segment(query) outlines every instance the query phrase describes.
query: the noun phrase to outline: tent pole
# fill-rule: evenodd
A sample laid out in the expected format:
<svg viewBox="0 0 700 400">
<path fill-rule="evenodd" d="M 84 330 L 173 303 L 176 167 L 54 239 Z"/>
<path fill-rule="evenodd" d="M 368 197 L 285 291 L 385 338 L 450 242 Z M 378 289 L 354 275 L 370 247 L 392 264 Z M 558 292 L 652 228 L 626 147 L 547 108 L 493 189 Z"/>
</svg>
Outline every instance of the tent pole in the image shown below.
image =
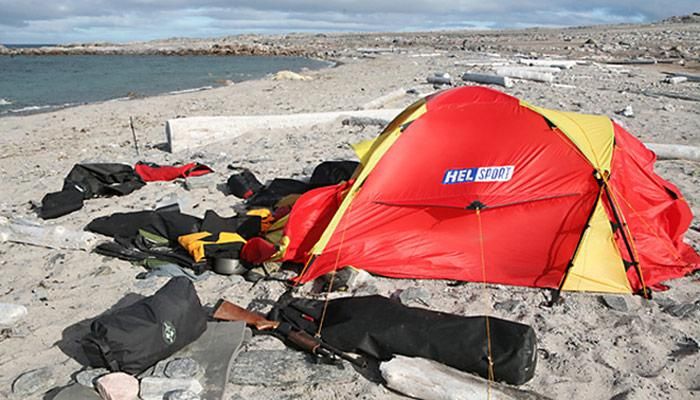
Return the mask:
<svg viewBox="0 0 700 400">
<path fill-rule="evenodd" d="M 643 278 L 639 263 L 636 259 L 630 243 L 631 238 L 627 238 L 625 231 L 626 224 L 622 222 L 614 203 L 610 193 L 606 182 L 603 187 L 614 218 L 619 226 L 619 229 L 621 236 L 631 260 L 631 265 L 634 266 L 636 272 L 639 278 L 643 285 Z M 651 292 L 646 288 L 642 288 L 642 296 L 647 299 L 651 299 Z"/>
</svg>

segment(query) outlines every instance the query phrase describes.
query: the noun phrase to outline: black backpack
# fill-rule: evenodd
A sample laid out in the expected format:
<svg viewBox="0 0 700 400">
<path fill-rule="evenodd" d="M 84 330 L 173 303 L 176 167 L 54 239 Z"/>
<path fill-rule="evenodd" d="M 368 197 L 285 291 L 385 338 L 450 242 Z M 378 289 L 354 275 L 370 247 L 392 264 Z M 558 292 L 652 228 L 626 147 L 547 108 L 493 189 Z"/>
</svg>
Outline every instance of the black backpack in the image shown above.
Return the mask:
<svg viewBox="0 0 700 400">
<path fill-rule="evenodd" d="M 82 339 L 82 347 L 92 367 L 103 367 L 113 371 L 120 371 L 135 375 L 142 372 L 159 361 L 168 357 L 196 339 L 205 331 L 207 315 L 201 304 L 194 287 L 190 280 L 184 277 L 177 277 L 172 279 L 154 294 L 131 305 L 95 319 L 91 325 L 91 332 Z"/>
</svg>

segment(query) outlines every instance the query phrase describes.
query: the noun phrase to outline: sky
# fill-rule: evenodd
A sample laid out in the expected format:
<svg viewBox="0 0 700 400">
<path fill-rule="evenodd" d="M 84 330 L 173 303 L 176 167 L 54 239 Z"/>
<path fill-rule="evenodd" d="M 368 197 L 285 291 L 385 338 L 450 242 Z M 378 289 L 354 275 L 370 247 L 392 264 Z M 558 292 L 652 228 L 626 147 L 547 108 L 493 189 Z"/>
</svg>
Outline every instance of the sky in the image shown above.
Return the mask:
<svg viewBox="0 0 700 400">
<path fill-rule="evenodd" d="M 95 42 L 121 42 L 176 37 L 214 37 L 245 33 L 422 31 L 457 29 L 480 29 L 575 26 L 596 24 L 653 22 L 673 15 L 682 15 L 700 11 L 698 0 L 464 0 L 408 0 L 398 1 L 376 0 L 169 0 L 0 0 L 0 43 L 11 44 Z"/>
</svg>

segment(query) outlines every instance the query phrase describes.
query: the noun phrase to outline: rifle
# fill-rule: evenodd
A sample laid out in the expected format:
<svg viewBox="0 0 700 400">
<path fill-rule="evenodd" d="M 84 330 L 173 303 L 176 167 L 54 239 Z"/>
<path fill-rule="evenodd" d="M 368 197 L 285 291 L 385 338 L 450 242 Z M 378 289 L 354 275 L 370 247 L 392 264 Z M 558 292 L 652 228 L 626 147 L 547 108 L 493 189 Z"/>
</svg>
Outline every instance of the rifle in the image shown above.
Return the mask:
<svg viewBox="0 0 700 400">
<path fill-rule="evenodd" d="M 335 361 L 340 358 L 349 362 L 361 368 L 366 368 L 367 364 L 364 359 L 354 357 L 325 343 L 319 338 L 312 336 L 305 331 L 294 328 L 288 323 L 270 320 L 267 319 L 261 314 L 247 310 L 237 305 L 222 299 L 219 301 L 213 316 L 214 319 L 229 321 L 245 321 L 246 324 L 254 328 L 258 331 L 271 332 L 277 333 L 299 348 L 323 360 Z"/>
</svg>

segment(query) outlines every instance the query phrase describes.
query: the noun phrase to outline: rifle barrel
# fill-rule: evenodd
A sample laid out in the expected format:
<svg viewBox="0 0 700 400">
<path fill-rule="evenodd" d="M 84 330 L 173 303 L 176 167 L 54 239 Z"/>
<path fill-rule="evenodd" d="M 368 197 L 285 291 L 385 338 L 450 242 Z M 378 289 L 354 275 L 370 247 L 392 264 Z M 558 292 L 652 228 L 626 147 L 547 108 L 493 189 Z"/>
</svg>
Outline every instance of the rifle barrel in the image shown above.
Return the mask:
<svg viewBox="0 0 700 400">
<path fill-rule="evenodd" d="M 293 328 L 288 323 L 282 327 L 280 322 L 269 320 L 260 314 L 248 310 L 225 300 L 221 300 L 213 315 L 214 319 L 229 321 L 242 321 L 260 331 L 268 331 L 273 330 L 281 334 L 298 347 L 303 350 L 320 357 L 332 358 L 333 356 L 338 357 L 351 363 L 361 368 L 365 368 L 367 365 L 363 358 L 356 358 L 327 344 L 320 339 L 312 336 L 305 331 Z"/>
</svg>

